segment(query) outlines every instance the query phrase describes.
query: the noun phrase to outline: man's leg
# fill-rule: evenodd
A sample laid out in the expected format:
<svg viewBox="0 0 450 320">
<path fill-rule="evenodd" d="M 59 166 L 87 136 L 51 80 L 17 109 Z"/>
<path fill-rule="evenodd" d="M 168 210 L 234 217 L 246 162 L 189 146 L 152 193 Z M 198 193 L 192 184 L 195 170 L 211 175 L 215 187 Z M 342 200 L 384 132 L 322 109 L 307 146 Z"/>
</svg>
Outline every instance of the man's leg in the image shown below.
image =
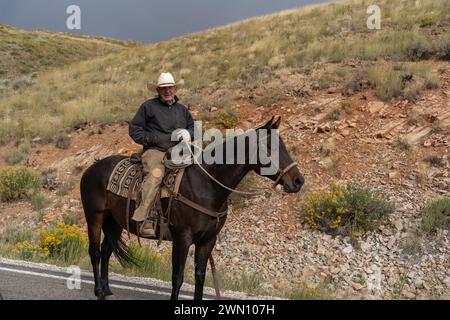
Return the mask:
<svg viewBox="0 0 450 320">
<path fill-rule="evenodd" d="M 153 223 L 147 220 L 147 218 L 150 208 L 154 201 L 163 178 L 165 168 L 162 162 L 165 154 L 166 153 L 151 149 L 145 152 L 142 156 L 142 160 L 144 173 L 144 177 L 142 185 L 142 197 L 140 206 L 136 209 L 132 219 L 139 223 L 139 231 L 143 237 L 150 237 L 154 236 Z"/>
</svg>

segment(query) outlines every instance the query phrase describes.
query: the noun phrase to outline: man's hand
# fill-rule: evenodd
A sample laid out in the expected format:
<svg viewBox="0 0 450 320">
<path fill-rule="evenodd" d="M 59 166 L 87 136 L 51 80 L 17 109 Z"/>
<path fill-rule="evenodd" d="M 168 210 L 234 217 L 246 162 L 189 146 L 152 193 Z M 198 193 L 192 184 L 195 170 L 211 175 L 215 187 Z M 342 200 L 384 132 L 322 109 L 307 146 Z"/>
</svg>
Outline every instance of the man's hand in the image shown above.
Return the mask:
<svg viewBox="0 0 450 320">
<path fill-rule="evenodd" d="M 191 142 L 191 136 L 188 130 L 184 129 L 179 129 L 179 130 L 176 134 L 178 141 Z"/>
</svg>

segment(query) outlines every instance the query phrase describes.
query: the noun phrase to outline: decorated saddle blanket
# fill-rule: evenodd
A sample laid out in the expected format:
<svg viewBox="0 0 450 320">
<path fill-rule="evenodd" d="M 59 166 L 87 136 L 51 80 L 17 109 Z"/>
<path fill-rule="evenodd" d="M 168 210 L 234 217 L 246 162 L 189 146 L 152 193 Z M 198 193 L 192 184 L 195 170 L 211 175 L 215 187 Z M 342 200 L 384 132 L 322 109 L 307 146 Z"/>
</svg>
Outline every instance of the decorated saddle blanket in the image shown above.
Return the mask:
<svg viewBox="0 0 450 320">
<path fill-rule="evenodd" d="M 107 190 L 116 195 L 126 198 L 130 197 L 134 201 L 138 200 L 140 197 L 141 188 L 144 175 L 143 172 L 143 167 L 141 162 L 131 161 L 130 156 L 120 161 L 113 170 L 108 182 Z M 185 169 L 180 169 L 176 177 L 174 185 L 175 189 L 177 193 Z M 166 198 L 170 196 L 168 189 L 164 186 L 161 187 L 161 198 Z M 166 175 L 170 170 L 166 169 Z"/>
<path fill-rule="evenodd" d="M 138 195 L 141 188 L 143 177 L 143 172 L 142 163 L 132 163 L 129 157 L 122 160 L 117 164 L 113 170 L 108 183 L 107 190 L 111 192 L 116 195 L 127 198 L 131 195 L 131 200 L 137 200 Z"/>
</svg>

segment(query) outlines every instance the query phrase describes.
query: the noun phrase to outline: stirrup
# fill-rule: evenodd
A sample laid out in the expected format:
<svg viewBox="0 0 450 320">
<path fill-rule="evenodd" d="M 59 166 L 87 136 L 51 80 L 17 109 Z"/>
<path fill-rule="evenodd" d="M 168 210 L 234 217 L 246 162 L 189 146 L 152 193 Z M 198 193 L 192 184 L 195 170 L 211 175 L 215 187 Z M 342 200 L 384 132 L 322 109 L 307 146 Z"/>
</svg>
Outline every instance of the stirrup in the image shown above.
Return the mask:
<svg viewBox="0 0 450 320">
<path fill-rule="evenodd" d="M 149 220 L 145 220 L 141 222 L 140 222 L 138 226 L 138 232 L 140 237 L 150 239 L 156 239 L 156 232 L 154 224 L 150 221 Z M 153 230 L 149 233 L 148 234 L 144 233 L 144 227 L 148 224 L 152 224 L 154 226 L 150 229 Z"/>
</svg>

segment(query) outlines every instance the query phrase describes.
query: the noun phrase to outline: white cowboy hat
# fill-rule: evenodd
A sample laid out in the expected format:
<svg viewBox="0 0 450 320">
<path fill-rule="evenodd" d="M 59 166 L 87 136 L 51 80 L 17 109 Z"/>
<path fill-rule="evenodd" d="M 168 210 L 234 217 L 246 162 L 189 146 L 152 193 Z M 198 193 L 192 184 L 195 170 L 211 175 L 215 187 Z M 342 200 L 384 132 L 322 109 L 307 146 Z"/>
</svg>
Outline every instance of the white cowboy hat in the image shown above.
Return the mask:
<svg viewBox="0 0 450 320">
<path fill-rule="evenodd" d="M 156 84 L 149 84 L 147 85 L 148 89 L 154 89 L 164 87 L 170 87 L 182 85 L 184 84 L 184 81 L 183 80 L 179 81 L 176 83 L 174 78 L 172 74 L 170 73 L 161 73 L 161 74 L 158 79 Z"/>
</svg>

